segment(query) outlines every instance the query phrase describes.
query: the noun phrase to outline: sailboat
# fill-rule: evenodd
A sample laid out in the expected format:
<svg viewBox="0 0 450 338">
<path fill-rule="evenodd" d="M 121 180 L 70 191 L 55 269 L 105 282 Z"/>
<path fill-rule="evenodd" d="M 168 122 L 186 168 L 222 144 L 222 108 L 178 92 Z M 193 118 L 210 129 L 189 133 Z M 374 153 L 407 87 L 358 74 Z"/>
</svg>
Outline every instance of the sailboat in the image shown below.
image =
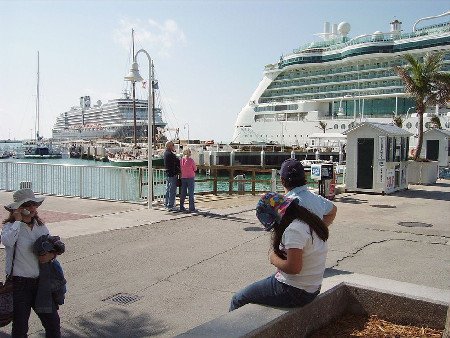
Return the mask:
<svg viewBox="0 0 450 338">
<path fill-rule="evenodd" d="M 19 157 L 33 159 L 43 159 L 62 158 L 62 152 L 53 148 L 52 144 L 44 142 L 39 130 L 40 126 L 39 122 L 40 116 L 40 85 L 39 50 L 37 53 L 37 75 L 36 98 L 36 102 L 35 111 L 36 115 L 35 120 L 35 139 L 25 142 L 23 142 L 22 147 L 23 151 Z"/>
<path fill-rule="evenodd" d="M 108 159 L 111 164 L 115 166 L 129 167 L 136 166 L 148 166 L 148 149 L 145 151 L 137 145 L 137 135 L 136 114 L 135 81 L 131 81 L 132 85 L 133 116 L 133 125 L 134 129 L 133 136 L 133 147 L 130 147 L 113 155 L 112 154 L 108 155 Z M 164 164 L 163 157 L 160 155 L 153 155 L 152 160 L 152 166 L 163 166 Z M 157 81 L 151 80 L 150 83 L 152 94 L 154 98 L 154 89 L 158 89 Z M 155 126 L 154 119 L 155 108 L 153 99 L 152 102 L 153 121 L 152 125 L 148 120 L 148 128 Z M 134 30 L 132 30 L 132 54 L 134 59 L 135 55 L 134 42 Z M 154 73 L 153 68 L 153 62 L 151 68 L 151 72 Z M 151 79 L 154 78 L 149 73 Z M 151 135 L 155 135 L 154 131 Z"/>
</svg>

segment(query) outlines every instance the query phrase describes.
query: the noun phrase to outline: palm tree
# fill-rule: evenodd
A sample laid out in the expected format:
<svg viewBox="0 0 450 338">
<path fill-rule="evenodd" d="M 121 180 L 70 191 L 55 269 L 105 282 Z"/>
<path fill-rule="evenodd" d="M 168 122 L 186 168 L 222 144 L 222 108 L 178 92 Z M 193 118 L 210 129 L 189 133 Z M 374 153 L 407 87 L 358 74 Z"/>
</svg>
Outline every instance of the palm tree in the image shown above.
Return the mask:
<svg viewBox="0 0 450 338">
<path fill-rule="evenodd" d="M 433 128 L 438 129 L 442 129 L 442 127 L 439 117 L 436 115 L 434 114 L 430 117 L 430 121 Z"/>
<path fill-rule="evenodd" d="M 410 54 L 406 54 L 404 57 L 408 64 L 404 66 L 395 66 L 394 70 L 403 82 L 406 94 L 415 100 L 416 111 L 419 118 L 418 140 L 413 159 L 418 160 L 422 149 L 423 139 L 423 115 L 427 106 L 444 105 L 450 100 L 450 74 L 441 72 L 440 70 L 443 64 L 443 59 L 444 55 L 442 52 L 426 53 L 422 61 L 418 58 L 416 58 Z"/>
<path fill-rule="evenodd" d="M 327 123 L 323 122 L 324 121 L 319 121 L 319 125 L 315 126 L 318 128 L 322 130 L 324 134 L 326 131 L 327 127 Z"/>
<path fill-rule="evenodd" d="M 403 126 L 404 118 L 403 120 L 402 116 L 398 115 L 393 117 L 393 121 L 396 126 L 400 128 L 404 127 Z"/>
</svg>

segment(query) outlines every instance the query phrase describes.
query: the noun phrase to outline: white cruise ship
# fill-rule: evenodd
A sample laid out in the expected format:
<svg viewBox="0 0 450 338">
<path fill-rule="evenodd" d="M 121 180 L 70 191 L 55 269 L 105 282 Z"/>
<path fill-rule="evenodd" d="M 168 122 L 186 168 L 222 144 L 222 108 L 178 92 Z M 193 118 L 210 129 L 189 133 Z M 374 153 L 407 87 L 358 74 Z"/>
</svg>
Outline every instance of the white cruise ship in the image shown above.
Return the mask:
<svg viewBox="0 0 450 338">
<path fill-rule="evenodd" d="M 395 115 L 404 119 L 403 128 L 417 135 L 418 118 L 415 112 L 414 101 L 406 96 L 401 79 L 393 72 L 393 66 L 406 64 L 402 56 L 407 53 L 417 57 L 433 51 L 443 51 L 445 55 L 444 67 L 440 71 L 450 72 L 450 11 L 436 16 L 419 19 L 409 33 L 402 32 L 401 21 L 395 20 L 391 23 L 388 32 L 380 31 L 351 38 L 349 34 L 351 28 L 349 23 L 343 22 L 338 25 L 325 22 L 323 33 L 319 33 L 323 41 L 313 42 L 301 47 L 286 55 L 281 56 L 279 61 L 265 67 L 263 77 L 247 104 L 241 110 L 236 120 L 232 144 L 265 144 L 269 143 L 301 147 L 314 146 L 311 135 L 324 132 L 334 136 L 363 121 L 390 123 Z M 425 128 L 431 127 L 430 118 L 435 114 L 439 117 L 442 128 L 449 129 L 449 104 L 445 107 L 429 107 L 424 117 Z M 411 137 L 410 148 L 416 144 L 416 138 Z"/>
<path fill-rule="evenodd" d="M 133 101 L 125 91 L 123 97 L 119 99 L 110 100 L 103 104 L 99 100 L 93 107 L 89 96 L 80 97 L 80 106 L 76 107 L 72 107 L 69 111 L 61 113 L 57 118 L 56 122 L 52 130 L 52 138 L 59 141 L 66 140 L 90 140 L 102 138 L 108 138 L 121 139 L 133 137 L 134 130 L 133 109 Z M 148 101 L 136 99 L 136 131 L 138 137 L 147 137 L 148 115 Z M 162 113 L 160 108 L 154 108 L 155 114 L 154 135 L 157 135 L 158 130 L 162 130 L 166 125 L 162 118 Z"/>
</svg>

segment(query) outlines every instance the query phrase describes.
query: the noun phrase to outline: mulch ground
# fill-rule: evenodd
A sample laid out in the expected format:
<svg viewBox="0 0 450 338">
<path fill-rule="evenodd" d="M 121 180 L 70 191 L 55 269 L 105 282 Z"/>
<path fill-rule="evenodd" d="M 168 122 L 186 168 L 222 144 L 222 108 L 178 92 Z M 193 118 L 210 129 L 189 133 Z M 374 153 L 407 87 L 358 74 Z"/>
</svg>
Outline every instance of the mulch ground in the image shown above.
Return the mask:
<svg viewBox="0 0 450 338">
<path fill-rule="evenodd" d="M 327 326 L 313 333 L 310 337 L 315 338 L 336 337 L 334 338 L 355 337 L 390 337 L 394 338 L 401 337 L 442 337 L 443 331 L 430 328 L 403 325 L 399 325 L 379 318 L 375 315 L 368 316 L 360 315 L 344 315 Z"/>
</svg>

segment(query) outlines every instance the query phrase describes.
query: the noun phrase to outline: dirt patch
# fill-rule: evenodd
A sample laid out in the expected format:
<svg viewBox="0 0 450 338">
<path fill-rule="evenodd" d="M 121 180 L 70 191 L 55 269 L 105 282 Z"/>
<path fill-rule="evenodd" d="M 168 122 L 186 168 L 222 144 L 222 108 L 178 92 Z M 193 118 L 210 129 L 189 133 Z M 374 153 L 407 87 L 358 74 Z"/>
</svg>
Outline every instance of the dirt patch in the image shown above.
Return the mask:
<svg viewBox="0 0 450 338">
<path fill-rule="evenodd" d="M 399 325 L 379 318 L 375 315 L 368 316 L 360 315 L 345 315 L 321 329 L 312 333 L 311 338 L 318 338 L 333 337 L 337 338 L 352 337 L 430 337 L 435 338 L 442 337 L 443 330 L 405 325 Z"/>
</svg>

